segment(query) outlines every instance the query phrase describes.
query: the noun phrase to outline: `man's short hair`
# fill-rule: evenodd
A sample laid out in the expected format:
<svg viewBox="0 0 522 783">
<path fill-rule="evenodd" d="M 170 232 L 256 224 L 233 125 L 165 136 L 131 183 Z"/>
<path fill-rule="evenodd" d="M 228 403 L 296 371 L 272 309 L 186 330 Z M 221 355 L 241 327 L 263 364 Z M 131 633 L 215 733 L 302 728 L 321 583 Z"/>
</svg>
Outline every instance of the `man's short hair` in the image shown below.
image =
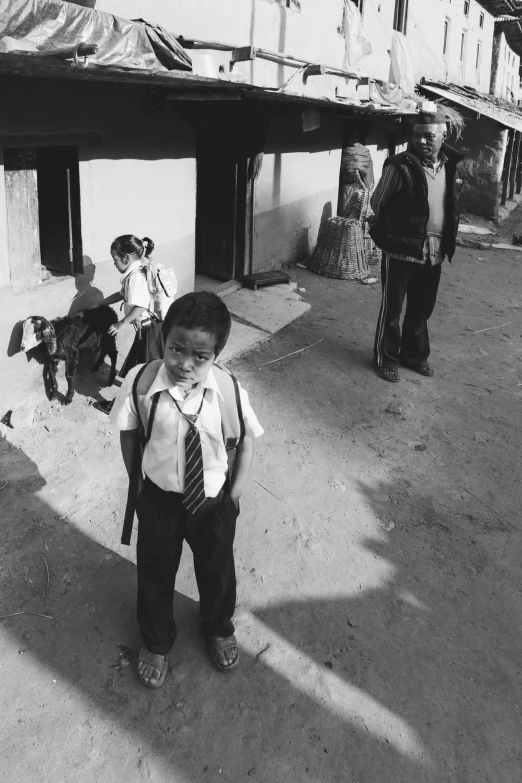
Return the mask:
<svg viewBox="0 0 522 783">
<path fill-rule="evenodd" d="M 209 334 L 215 338 L 215 351 L 216 357 L 221 353 L 227 342 L 231 327 L 231 318 L 230 313 L 226 305 L 219 296 L 211 292 L 201 291 L 186 294 L 173 302 L 168 311 L 162 325 L 162 332 L 165 340 L 173 326 L 179 326 L 189 329 L 199 329 Z"/>
</svg>

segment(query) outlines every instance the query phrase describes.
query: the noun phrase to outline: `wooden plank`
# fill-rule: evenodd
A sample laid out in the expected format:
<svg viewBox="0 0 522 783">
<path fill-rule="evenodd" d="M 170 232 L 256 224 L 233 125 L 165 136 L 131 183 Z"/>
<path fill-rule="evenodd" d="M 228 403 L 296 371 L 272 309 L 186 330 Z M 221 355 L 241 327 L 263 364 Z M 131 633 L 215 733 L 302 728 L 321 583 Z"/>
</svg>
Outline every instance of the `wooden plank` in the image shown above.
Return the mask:
<svg viewBox="0 0 522 783">
<path fill-rule="evenodd" d="M 326 72 L 326 66 L 322 65 L 310 65 L 305 69 L 304 73 L 304 77 L 316 75 L 324 75 Z"/>
<path fill-rule="evenodd" d="M 502 188 L 500 205 L 505 206 L 506 202 L 511 169 L 513 152 L 515 131 L 511 130 L 508 133 L 508 141 L 505 158 L 502 182 Z"/>
<path fill-rule="evenodd" d="M 36 157 L 34 150 L 4 150 L 4 157 L 9 258 L 11 290 L 16 293 L 26 290 L 41 281 L 41 268 L 39 226 Z"/>
<path fill-rule="evenodd" d="M 178 91 L 170 93 L 166 95 L 166 100 L 174 102 L 179 101 L 238 101 L 242 99 L 239 92 L 224 92 L 224 93 L 213 90 L 212 91 L 203 88 L 199 90 L 189 91 Z"/>
<path fill-rule="evenodd" d="M 18 77 L 59 79 L 90 82 L 128 84 L 139 84 L 149 87 L 163 87 L 175 90 L 181 87 L 205 87 L 222 90 L 240 90 L 243 97 L 280 102 L 313 104 L 319 106 L 324 106 L 330 113 L 361 114 L 376 116 L 384 115 L 400 119 L 412 116 L 415 112 L 402 113 L 399 118 L 395 111 L 384 109 L 375 110 L 360 106 L 355 106 L 343 102 L 317 98 L 312 99 L 308 96 L 279 93 L 274 89 L 266 89 L 251 85 L 220 81 L 218 86 L 217 80 L 182 71 L 175 71 L 160 73 L 100 65 L 91 63 L 87 69 L 78 68 L 62 62 L 43 59 L 36 62 L 21 55 L 0 53 L 0 73 Z"/>
<path fill-rule="evenodd" d="M 54 58 L 61 59 L 73 59 L 75 54 L 79 57 L 91 56 L 97 53 L 99 48 L 97 44 L 88 44 L 82 43 L 74 47 L 64 47 L 48 50 L 34 52 L 24 51 L 22 56 L 27 57 L 30 59 Z"/>
<path fill-rule="evenodd" d="M 319 63 L 310 62 L 281 52 L 274 52 L 256 47 L 256 57 L 273 61 L 287 66 L 299 68 L 308 65 L 319 65 Z M 185 49 L 204 49 L 220 51 L 236 51 L 237 47 L 217 42 L 179 39 Z M 329 73 L 342 76 L 346 78 L 359 79 L 359 75 L 355 71 L 347 70 L 332 67 L 325 65 Z"/>
<path fill-rule="evenodd" d="M 516 131 L 514 144 L 513 161 L 511 166 L 509 188 L 509 199 L 513 199 L 515 191 L 517 173 L 519 166 L 520 155 L 521 135 L 520 131 Z"/>
</svg>

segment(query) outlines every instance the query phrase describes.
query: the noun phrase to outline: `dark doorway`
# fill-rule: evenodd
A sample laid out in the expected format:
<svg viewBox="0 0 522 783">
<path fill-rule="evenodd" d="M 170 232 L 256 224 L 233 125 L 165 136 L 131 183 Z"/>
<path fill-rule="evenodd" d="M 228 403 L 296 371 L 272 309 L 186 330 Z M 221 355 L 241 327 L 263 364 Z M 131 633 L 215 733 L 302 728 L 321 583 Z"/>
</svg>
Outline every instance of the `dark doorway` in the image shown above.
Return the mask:
<svg viewBox="0 0 522 783">
<path fill-rule="evenodd" d="M 51 271 L 66 274 L 78 273 L 82 271 L 82 252 L 78 152 L 77 147 L 45 147 L 36 149 L 41 259 L 44 266 Z"/>
<path fill-rule="evenodd" d="M 237 278 L 251 271 L 253 224 L 254 159 L 257 153 L 262 152 L 267 120 L 259 117 L 256 106 L 238 104 L 228 101 L 216 106 L 208 106 L 201 110 L 197 122 L 197 201 L 196 224 L 196 273 L 226 280 Z"/>
</svg>

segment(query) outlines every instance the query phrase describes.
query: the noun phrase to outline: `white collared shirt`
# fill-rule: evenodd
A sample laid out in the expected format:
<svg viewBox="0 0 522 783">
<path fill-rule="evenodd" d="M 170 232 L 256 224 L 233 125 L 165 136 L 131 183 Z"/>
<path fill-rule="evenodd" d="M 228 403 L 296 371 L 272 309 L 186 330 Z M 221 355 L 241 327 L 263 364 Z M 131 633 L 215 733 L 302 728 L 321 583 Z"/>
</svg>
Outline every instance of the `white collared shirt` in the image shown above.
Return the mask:
<svg viewBox="0 0 522 783">
<path fill-rule="evenodd" d="M 135 306 L 143 307 L 149 310 L 150 306 L 150 296 L 145 273 L 137 271 L 144 267 L 140 260 L 134 260 L 127 268 L 120 278 L 121 292 L 124 302 L 124 313 L 125 317 Z M 141 313 L 140 321 L 150 317 L 150 313 L 145 311 Z"/>
<path fill-rule="evenodd" d="M 154 419 L 151 437 L 144 451 L 142 465 L 143 472 L 162 489 L 179 493 L 184 492 L 185 452 L 185 439 L 189 425 L 176 406 L 175 399 L 184 414 L 197 414 L 203 401 L 196 425 L 200 433 L 203 458 L 205 493 L 207 497 L 215 497 L 223 485 L 228 467 L 227 456 L 222 434 L 218 395 L 222 397 L 214 374 L 211 368 L 205 379 L 184 398 L 183 392 L 169 381 L 163 362 L 146 396 L 151 398 L 157 391 L 161 392 Z M 129 372 L 117 394 L 110 416 L 111 423 L 118 431 L 136 430 L 139 426 L 139 420 L 132 397 L 132 386 L 140 365 Z M 258 438 L 264 431 L 250 405 L 247 392 L 240 386 L 240 395 L 246 436 Z"/>
</svg>

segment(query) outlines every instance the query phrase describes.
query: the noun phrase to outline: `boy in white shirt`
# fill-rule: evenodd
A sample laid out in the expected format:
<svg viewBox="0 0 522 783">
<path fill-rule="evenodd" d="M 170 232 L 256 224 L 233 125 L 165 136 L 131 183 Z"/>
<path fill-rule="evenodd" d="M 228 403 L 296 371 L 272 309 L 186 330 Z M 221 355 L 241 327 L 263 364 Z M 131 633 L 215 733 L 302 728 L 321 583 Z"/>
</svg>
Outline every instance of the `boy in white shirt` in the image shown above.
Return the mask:
<svg viewBox="0 0 522 783">
<path fill-rule="evenodd" d="M 264 433 L 249 403 L 247 393 L 237 384 L 237 402 L 242 431 L 236 450 L 235 467 L 229 477 L 223 410 L 225 371 L 211 367 L 226 344 L 231 324 L 228 308 L 217 295 L 207 292 L 195 292 L 177 299 L 169 310 L 162 327 L 165 344 L 164 360 L 131 369 L 118 393 L 110 418 L 120 433 L 122 455 L 130 478 L 139 442 L 140 421 L 150 436 L 145 446 L 141 465 L 145 480 L 137 501 L 138 531 L 137 556 L 138 587 L 137 616 L 144 643 L 139 655 L 138 676 L 144 685 L 157 689 L 163 684 L 168 668 L 167 655 L 177 637 L 173 615 L 174 586 L 184 539 L 189 543 L 194 555 L 194 566 L 200 597 L 200 616 L 212 659 L 221 672 L 230 672 L 239 664 L 239 654 L 232 621 L 236 599 L 236 586 L 233 546 L 239 503 L 252 463 L 254 439 Z"/>
</svg>

